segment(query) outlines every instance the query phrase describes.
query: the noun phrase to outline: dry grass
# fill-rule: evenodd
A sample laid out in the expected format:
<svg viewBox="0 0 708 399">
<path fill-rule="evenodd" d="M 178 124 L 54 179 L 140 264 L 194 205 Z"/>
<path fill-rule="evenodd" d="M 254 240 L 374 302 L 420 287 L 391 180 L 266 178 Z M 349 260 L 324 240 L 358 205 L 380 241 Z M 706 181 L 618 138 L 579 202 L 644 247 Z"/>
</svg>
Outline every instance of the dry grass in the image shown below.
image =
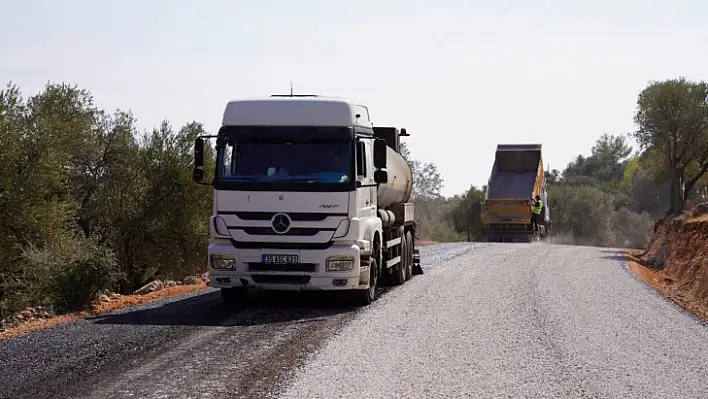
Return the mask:
<svg viewBox="0 0 708 399">
<path fill-rule="evenodd" d="M 129 307 L 153 302 L 157 300 L 180 295 L 200 290 L 206 288 L 206 283 L 189 285 L 181 285 L 172 287 L 168 287 L 162 290 L 142 295 L 131 295 L 121 296 L 106 302 L 96 302 L 92 304 L 92 310 L 67 314 L 41 319 L 35 319 L 8 329 L 0 333 L 0 340 L 17 337 L 27 333 L 51 327 L 69 322 L 80 318 L 94 316 L 103 314 Z"/>
</svg>

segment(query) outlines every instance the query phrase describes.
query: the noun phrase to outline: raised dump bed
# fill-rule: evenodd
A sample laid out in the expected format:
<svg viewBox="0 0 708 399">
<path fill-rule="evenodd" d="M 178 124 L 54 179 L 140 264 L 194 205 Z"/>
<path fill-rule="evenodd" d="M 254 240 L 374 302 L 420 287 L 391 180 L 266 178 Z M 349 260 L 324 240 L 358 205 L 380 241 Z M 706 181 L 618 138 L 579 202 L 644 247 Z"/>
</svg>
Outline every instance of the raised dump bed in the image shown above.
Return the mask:
<svg viewBox="0 0 708 399">
<path fill-rule="evenodd" d="M 532 211 L 529 200 L 539 194 L 545 205 L 547 199 L 545 178 L 542 157 L 542 149 L 541 144 L 499 144 L 496 149 L 495 160 L 492 169 L 482 210 L 483 230 L 489 241 L 531 241 L 534 237 L 534 231 L 531 223 Z M 543 214 L 546 221 L 550 221 L 547 208 L 544 206 Z"/>
</svg>

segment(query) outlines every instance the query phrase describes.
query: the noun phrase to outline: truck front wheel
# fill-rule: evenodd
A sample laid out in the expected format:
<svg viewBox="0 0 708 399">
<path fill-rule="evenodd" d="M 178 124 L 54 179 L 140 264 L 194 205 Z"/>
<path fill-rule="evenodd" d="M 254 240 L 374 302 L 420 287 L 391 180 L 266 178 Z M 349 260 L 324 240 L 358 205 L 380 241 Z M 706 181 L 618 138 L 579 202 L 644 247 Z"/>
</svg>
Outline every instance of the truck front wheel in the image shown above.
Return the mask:
<svg viewBox="0 0 708 399">
<path fill-rule="evenodd" d="M 374 302 L 375 298 L 376 287 L 378 271 L 378 261 L 376 256 L 372 256 L 370 260 L 369 277 L 369 287 L 366 289 L 353 291 L 351 294 L 356 306 L 367 306 L 373 302 Z"/>
</svg>

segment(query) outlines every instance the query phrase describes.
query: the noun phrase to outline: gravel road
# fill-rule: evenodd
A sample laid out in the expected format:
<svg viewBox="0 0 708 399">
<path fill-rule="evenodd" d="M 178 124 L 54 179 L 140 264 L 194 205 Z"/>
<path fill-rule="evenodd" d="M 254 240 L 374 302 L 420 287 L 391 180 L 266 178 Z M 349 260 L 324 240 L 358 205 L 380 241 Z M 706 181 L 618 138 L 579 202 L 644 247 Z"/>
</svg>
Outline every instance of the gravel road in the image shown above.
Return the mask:
<svg viewBox="0 0 708 399">
<path fill-rule="evenodd" d="M 615 251 L 594 248 L 536 244 L 494 244 L 463 255 L 386 295 L 350 322 L 320 350 L 311 356 L 283 388 L 282 398 L 578 398 L 708 398 L 708 327 L 655 293 L 634 277 L 617 258 Z"/>
<path fill-rule="evenodd" d="M 208 289 L 200 292 L 159 301 L 149 305 L 128 309 L 90 320 L 80 320 L 0 343 L 0 398 L 241 398 L 265 397 L 292 368 L 334 334 L 348 321 L 367 311 L 324 305 L 327 295 L 281 295 L 257 298 L 251 306 L 239 310 L 223 305 L 216 290 Z M 428 270 L 433 270 L 449 260 L 483 245 L 467 244 L 441 244 L 421 248 L 422 261 Z M 382 297 L 406 286 L 382 293 Z"/>
<path fill-rule="evenodd" d="M 707 398 L 708 390 L 708 327 L 636 280 L 612 250 L 541 244 L 440 244 L 420 249 L 426 274 L 385 292 L 370 307 L 358 310 L 323 306 L 326 297 L 301 295 L 261 298 L 247 308 L 235 309 L 223 305 L 213 289 L 89 320 L 81 320 L 0 343 L 0 398 L 444 398 L 473 397 L 496 398 Z"/>
</svg>

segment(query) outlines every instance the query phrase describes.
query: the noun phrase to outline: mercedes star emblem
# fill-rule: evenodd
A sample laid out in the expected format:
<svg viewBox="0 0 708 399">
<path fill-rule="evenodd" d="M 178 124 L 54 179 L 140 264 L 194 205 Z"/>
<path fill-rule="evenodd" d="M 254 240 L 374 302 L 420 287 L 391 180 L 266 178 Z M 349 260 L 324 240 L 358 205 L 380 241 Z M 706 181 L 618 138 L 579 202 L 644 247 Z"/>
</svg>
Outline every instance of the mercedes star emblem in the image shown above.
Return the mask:
<svg viewBox="0 0 708 399">
<path fill-rule="evenodd" d="M 283 213 L 276 213 L 271 220 L 272 230 L 278 234 L 283 234 L 287 233 L 290 229 L 291 219 L 287 214 Z"/>
</svg>

